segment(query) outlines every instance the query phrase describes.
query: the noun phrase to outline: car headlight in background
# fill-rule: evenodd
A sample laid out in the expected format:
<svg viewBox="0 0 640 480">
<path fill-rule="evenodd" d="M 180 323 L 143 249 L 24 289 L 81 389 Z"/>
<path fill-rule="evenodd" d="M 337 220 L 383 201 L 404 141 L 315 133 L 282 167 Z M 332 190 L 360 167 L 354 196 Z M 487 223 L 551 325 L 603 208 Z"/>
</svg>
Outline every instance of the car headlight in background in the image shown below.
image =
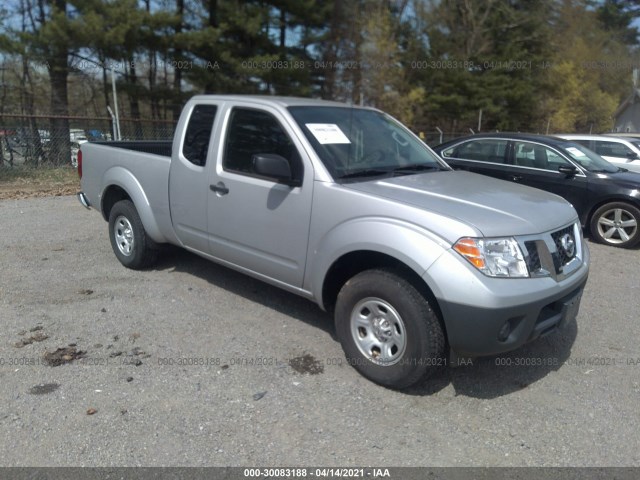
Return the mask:
<svg viewBox="0 0 640 480">
<path fill-rule="evenodd" d="M 453 248 L 474 266 L 484 274 L 491 277 L 513 277 L 517 278 L 530 277 L 523 254 L 518 244 L 514 238 L 474 238 L 466 237 L 460 239 L 454 244 Z"/>
</svg>

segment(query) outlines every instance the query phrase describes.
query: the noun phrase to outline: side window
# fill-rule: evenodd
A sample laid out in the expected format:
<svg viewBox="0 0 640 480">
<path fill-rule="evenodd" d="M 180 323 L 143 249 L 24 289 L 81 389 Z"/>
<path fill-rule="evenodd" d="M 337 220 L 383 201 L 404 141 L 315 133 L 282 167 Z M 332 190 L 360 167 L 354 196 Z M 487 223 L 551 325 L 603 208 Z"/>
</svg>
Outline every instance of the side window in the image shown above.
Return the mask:
<svg viewBox="0 0 640 480">
<path fill-rule="evenodd" d="M 621 143 L 604 141 L 595 141 L 595 149 L 596 153 L 602 156 L 619 157 L 624 158 L 633 153 L 633 151 L 625 145 Z"/>
<path fill-rule="evenodd" d="M 499 139 L 481 139 L 470 141 L 443 151 L 443 156 L 447 158 L 455 158 L 488 162 L 495 163 L 504 163 L 507 146 L 508 141 Z"/>
<path fill-rule="evenodd" d="M 548 170 L 553 171 L 557 171 L 559 166 L 564 165 L 570 165 L 566 160 L 549 148 L 538 144 L 527 142 L 522 142 L 516 141 L 514 144 L 514 152 L 515 164 L 519 166 Z"/>
<path fill-rule="evenodd" d="M 212 133 L 213 124 L 217 110 L 217 106 L 213 105 L 196 105 L 192 111 L 186 130 L 182 150 L 182 154 L 192 163 L 199 166 L 204 166 L 206 163 L 207 152 Z"/>
<path fill-rule="evenodd" d="M 230 171 L 249 174 L 254 174 L 253 161 L 253 155 L 260 154 L 277 154 L 289 161 L 293 179 L 302 180 L 302 162 L 297 149 L 278 121 L 269 113 L 257 110 L 241 108 L 235 108 L 232 112 L 229 122 L 224 151 L 223 168 Z"/>
<path fill-rule="evenodd" d="M 594 150 L 595 147 L 592 145 L 592 141 L 591 140 L 579 139 L 573 139 L 569 140 L 569 141 L 580 144 L 587 148 L 591 150 Z"/>
</svg>

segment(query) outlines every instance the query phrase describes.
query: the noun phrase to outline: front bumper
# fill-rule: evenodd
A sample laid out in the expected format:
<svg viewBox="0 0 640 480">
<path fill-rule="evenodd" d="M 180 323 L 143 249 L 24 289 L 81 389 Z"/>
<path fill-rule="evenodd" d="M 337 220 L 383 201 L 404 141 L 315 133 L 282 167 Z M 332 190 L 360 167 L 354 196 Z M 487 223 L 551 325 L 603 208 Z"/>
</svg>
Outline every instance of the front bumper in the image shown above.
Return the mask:
<svg viewBox="0 0 640 480">
<path fill-rule="evenodd" d="M 473 306 L 450 303 L 443 306 L 449 320 L 446 325 L 450 346 L 458 355 L 471 357 L 493 355 L 513 350 L 529 342 L 552 333 L 576 319 L 586 279 L 580 286 L 567 294 L 561 293 L 559 297 L 553 297 L 520 306 L 500 308 L 480 308 Z"/>
<path fill-rule="evenodd" d="M 529 342 L 558 330 L 575 319 L 578 313 L 582 294 L 588 278 L 589 252 L 584 244 L 583 262 L 572 274 L 561 280 L 548 277 L 544 278 L 503 279 L 486 277 L 461 261 L 452 252 L 444 255 L 428 272 L 430 277 L 447 275 L 448 281 L 434 292 L 441 310 L 450 347 L 458 356 L 471 357 L 494 355 L 513 350 Z"/>
</svg>

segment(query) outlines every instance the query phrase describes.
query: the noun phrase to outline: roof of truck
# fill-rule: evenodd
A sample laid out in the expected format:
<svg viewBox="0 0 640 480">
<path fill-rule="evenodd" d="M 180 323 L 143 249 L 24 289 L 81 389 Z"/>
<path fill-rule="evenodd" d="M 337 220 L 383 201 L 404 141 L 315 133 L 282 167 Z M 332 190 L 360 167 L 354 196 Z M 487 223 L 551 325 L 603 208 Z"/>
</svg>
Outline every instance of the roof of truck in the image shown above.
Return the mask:
<svg viewBox="0 0 640 480">
<path fill-rule="evenodd" d="M 211 100 L 246 101 L 252 102 L 265 105 L 277 105 L 282 107 L 301 106 L 325 106 L 348 107 L 360 107 L 344 103 L 313 98 L 292 97 L 282 96 L 256 95 L 239 95 L 198 95 L 193 97 L 193 100 L 203 100 L 207 99 Z"/>
</svg>

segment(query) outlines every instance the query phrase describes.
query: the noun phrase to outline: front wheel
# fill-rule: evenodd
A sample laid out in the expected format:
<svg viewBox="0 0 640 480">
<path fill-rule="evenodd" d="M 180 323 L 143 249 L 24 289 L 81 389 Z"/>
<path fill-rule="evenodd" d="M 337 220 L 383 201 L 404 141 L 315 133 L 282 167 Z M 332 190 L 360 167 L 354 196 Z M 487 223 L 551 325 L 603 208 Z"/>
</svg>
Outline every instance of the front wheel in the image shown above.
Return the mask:
<svg viewBox="0 0 640 480">
<path fill-rule="evenodd" d="M 338 294 L 335 312 L 336 331 L 349 363 L 367 378 L 383 386 L 401 389 L 419 383 L 444 364 L 445 338 L 440 322 L 428 300 L 408 281 L 401 275 L 392 270 L 366 270 L 347 281 Z"/>
<path fill-rule="evenodd" d="M 157 260 L 158 246 L 147 234 L 134 204 L 129 200 L 120 200 L 112 207 L 109 217 L 109 234 L 112 247 L 117 258 L 125 267 L 133 269 L 142 269 L 150 267 Z"/>
<path fill-rule="evenodd" d="M 630 248 L 635 246 L 640 240 L 640 210 L 632 205 L 621 202 L 613 202 L 604 205 L 597 209 L 591 218 L 590 230 L 593 237 L 597 242 L 623 248 Z"/>
</svg>

